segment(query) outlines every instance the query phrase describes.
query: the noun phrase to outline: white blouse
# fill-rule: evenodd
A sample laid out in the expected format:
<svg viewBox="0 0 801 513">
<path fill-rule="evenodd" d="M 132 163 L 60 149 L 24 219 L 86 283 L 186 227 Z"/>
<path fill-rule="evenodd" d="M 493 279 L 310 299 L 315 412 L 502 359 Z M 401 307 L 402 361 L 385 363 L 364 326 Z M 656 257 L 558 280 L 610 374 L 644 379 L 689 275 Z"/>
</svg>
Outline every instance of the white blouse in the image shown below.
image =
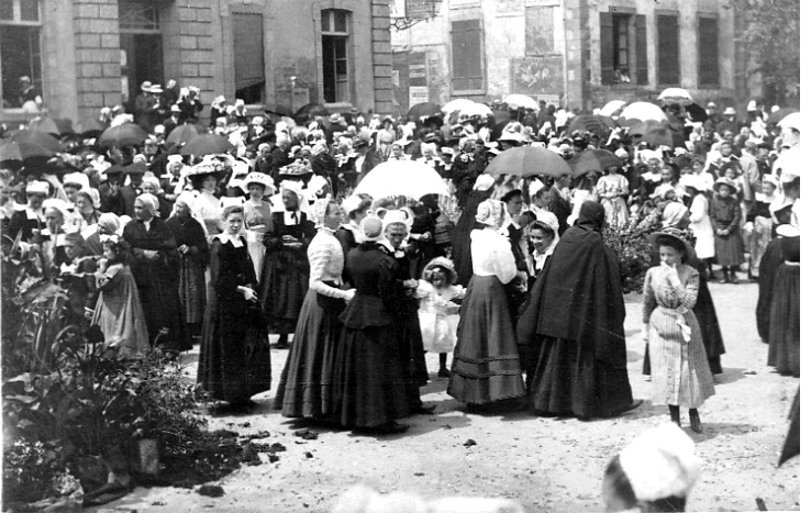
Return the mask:
<svg viewBox="0 0 801 513">
<path fill-rule="evenodd" d="M 488 229 L 481 229 L 471 231 L 471 251 L 474 274 L 478 276 L 496 276 L 504 284 L 509 283 L 516 275 L 517 271 L 514 258 L 509 240 L 499 233 Z"/>
<path fill-rule="evenodd" d="M 342 283 L 341 277 L 344 267 L 344 255 L 341 245 L 334 235 L 334 231 L 324 227 L 318 230 L 317 234 L 310 243 L 307 251 L 310 267 L 309 288 L 322 295 L 342 299 L 347 297 L 346 291 L 328 285 L 324 282 Z"/>
</svg>

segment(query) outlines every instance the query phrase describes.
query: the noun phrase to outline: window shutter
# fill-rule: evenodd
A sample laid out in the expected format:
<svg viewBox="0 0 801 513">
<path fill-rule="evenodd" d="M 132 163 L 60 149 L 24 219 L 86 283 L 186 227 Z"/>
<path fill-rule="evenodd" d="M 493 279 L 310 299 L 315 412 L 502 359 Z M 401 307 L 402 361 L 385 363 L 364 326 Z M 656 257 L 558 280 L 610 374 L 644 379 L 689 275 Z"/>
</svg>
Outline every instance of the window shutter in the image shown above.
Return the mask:
<svg viewBox="0 0 801 513">
<path fill-rule="evenodd" d="M 263 15 L 256 13 L 232 13 L 233 27 L 234 57 L 235 87 L 237 91 L 260 83 L 265 82 L 263 28 Z"/>
<path fill-rule="evenodd" d="M 680 80 L 679 57 L 679 35 L 678 18 L 675 16 L 657 15 L 658 49 L 658 82 L 661 84 L 678 84 Z"/>
<path fill-rule="evenodd" d="M 637 84 L 648 84 L 648 68 L 647 45 L 647 37 L 646 16 L 641 14 L 635 15 L 635 40 L 636 62 L 636 76 Z"/>
<path fill-rule="evenodd" d="M 719 85 L 718 43 L 718 24 L 717 19 L 713 18 L 701 17 L 698 24 L 699 60 L 699 85 L 710 85 L 715 86 Z"/>
<path fill-rule="evenodd" d="M 602 84 L 613 84 L 615 79 L 614 66 L 614 34 L 613 17 L 612 13 L 600 12 L 600 51 L 601 73 L 601 80 Z"/>
<path fill-rule="evenodd" d="M 453 21 L 451 34 L 452 46 L 452 68 L 453 90 L 457 91 L 472 90 L 483 90 L 482 39 L 481 25 L 480 20 Z"/>
</svg>

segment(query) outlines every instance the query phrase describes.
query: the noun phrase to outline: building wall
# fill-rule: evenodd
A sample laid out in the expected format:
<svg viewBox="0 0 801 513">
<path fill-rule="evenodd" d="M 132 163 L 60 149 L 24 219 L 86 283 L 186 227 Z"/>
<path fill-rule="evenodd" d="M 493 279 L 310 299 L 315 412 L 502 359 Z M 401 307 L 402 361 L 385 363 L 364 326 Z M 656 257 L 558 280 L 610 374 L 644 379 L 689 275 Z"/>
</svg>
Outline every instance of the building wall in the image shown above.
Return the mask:
<svg viewBox="0 0 801 513">
<path fill-rule="evenodd" d="M 344 9 L 352 11 L 351 43 L 351 62 L 352 88 L 349 102 L 328 105 L 331 110 L 345 111 L 353 108 L 381 113 L 391 113 L 393 100 L 392 59 L 389 29 L 389 0 L 166 0 L 159 2 L 164 82 L 174 78 L 181 86 L 195 85 L 201 89 L 201 98 L 207 105 L 216 96 L 222 94 L 233 104 L 236 89 L 235 80 L 232 13 L 262 13 L 264 37 L 265 102 L 276 102 L 294 110 L 309 102 L 323 103 L 322 43 L 320 14 L 323 9 Z M 97 116 L 101 107 L 118 105 L 123 101 L 119 17 L 119 3 L 126 0 L 41 0 L 43 14 L 41 34 L 42 50 L 43 97 L 50 116 L 78 120 Z M 0 110 L 0 120 L 23 120 L 30 116 L 17 109 Z"/>
<path fill-rule="evenodd" d="M 710 98 L 733 98 L 735 94 L 734 20 L 732 10 L 724 8 L 725 0 L 607 0 L 443 0 L 436 17 L 403 30 L 392 30 L 394 62 L 402 67 L 405 55 L 423 52 L 443 55 L 438 85 L 429 80 L 429 100 L 443 104 L 453 98 L 464 97 L 485 101 L 501 99 L 511 93 L 522 93 L 554 103 L 560 102 L 570 108 L 590 109 L 601 106 L 609 99 L 655 99 L 664 87 L 657 84 L 657 60 L 656 14 L 664 10 L 679 13 L 680 84 L 701 101 Z M 605 85 L 601 84 L 600 27 L 600 12 L 608 12 L 613 8 L 627 8 L 645 16 L 647 30 L 648 84 L 640 86 L 627 84 Z M 451 22 L 463 19 L 481 19 L 484 29 L 485 84 L 481 94 L 461 95 L 452 90 Z M 715 89 L 698 88 L 698 61 L 697 16 L 699 12 L 715 14 L 718 18 L 719 38 L 720 86 Z M 530 22 L 544 28 L 547 44 L 526 42 Z M 395 18 L 404 16 L 404 1 L 396 0 L 393 11 Z M 553 12 L 552 23 L 541 24 L 540 13 Z M 409 97 L 396 98 L 396 105 L 409 107 Z M 402 84 L 408 79 L 399 77 Z"/>
</svg>

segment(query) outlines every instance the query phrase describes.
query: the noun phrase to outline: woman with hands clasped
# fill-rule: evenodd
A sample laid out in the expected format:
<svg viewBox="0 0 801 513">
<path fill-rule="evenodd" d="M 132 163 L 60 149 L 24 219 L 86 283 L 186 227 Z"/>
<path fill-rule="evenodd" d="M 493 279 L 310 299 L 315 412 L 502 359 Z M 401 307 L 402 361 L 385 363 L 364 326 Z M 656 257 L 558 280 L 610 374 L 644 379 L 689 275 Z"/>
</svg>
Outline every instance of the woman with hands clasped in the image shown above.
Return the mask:
<svg viewBox="0 0 801 513">
<path fill-rule="evenodd" d="M 345 259 L 342 247 L 335 234 L 343 219 L 342 209 L 338 203 L 331 198 L 315 203 L 318 234 L 310 242 L 307 252 L 310 266 L 309 289 L 305 297 L 295 330 L 295 334 L 277 392 L 274 407 L 281 410 L 285 417 L 303 417 L 320 420 L 330 419 L 335 410 L 332 392 L 333 357 L 339 342 L 342 325 L 339 316 L 354 296 L 355 289 L 344 290 L 341 285 Z"/>
<path fill-rule="evenodd" d="M 258 393 L 269 390 L 271 381 L 270 353 L 268 337 L 256 290 L 256 278 L 245 240 L 241 233 L 244 225 L 244 210 L 242 206 L 235 205 L 224 208 L 222 217 L 224 232 L 212 237 L 210 257 L 211 284 L 213 291 L 210 296 L 204 323 L 198 370 L 198 382 L 209 394 L 211 398 L 228 402 L 233 409 L 248 411 L 252 404 L 249 398 Z"/>
<path fill-rule="evenodd" d="M 645 278 L 643 290 L 643 334 L 650 347 L 653 393 L 652 404 L 668 404 L 672 421 L 680 426 L 680 406 L 688 407 L 692 431 L 700 433 L 702 428 L 698 409 L 708 397 L 714 394 L 713 382 L 697 319 L 692 310 L 697 300 L 699 284 L 699 271 L 684 263 L 694 254 L 685 232 L 674 228 L 666 228 L 649 236 L 652 244 L 658 248 L 660 265 L 649 269 Z"/>
</svg>

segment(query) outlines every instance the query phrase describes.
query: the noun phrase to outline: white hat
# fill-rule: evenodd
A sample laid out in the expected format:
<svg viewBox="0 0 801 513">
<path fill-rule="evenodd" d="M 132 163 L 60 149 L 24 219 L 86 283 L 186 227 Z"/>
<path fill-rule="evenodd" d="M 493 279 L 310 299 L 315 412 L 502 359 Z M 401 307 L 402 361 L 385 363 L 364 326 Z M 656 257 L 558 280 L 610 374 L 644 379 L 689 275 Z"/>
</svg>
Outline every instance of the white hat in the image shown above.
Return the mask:
<svg viewBox="0 0 801 513">
<path fill-rule="evenodd" d="M 405 208 L 393 210 L 388 210 L 382 219 L 385 228 L 392 224 L 403 224 L 410 229 L 414 220 L 414 215 L 409 209 Z"/>
<path fill-rule="evenodd" d="M 64 186 L 71 185 L 77 185 L 79 190 L 88 189 L 90 185 L 88 176 L 80 172 L 76 172 L 70 173 L 64 175 L 62 182 Z"/>
<path fill-rule="evenodd" d="M 28 183 L 25 190 L 27 194 L 41 194 L 48 195 L 50 190 L 48 182 L 40 180 L 35 180 Z"/>
<path fill-rule="evenodd" d="M 360 221 L 360 240 L 363 242 L 375 242 L 381 240 L 383 237 L 383 223 L 382 219 L 374 215 L 368 215 Z"/>
<path fill-rule="evenodd" d="M 623 148 L 619 148 L 613 153 L 619 158 L 624 159 L 628 159 L 629 155 L 627 151 Z"/>
<path fill-rule="evenodd" d="M 177 154 L 167 155 L 167 161 L 169 164 L 178 163 L 182 163 L 183 159 L 184 158 L 180 155 Z"/>
<path fill-rule="evenodd" d="M 325 177 L 318 175 L 313 175 L 309 181 L 306 188 L 311 195 L 315 195 L 327 185 L 330 184 Z"/>
<path fill-rule="evenodd" d="M 782 224 L 777 227 L 776 230 L 777 235 L 781 236 L 786 238 L 799 237 L 799 228 L 794 226 L 790 224 Z"/>
<path fill-rule="evenodd" d="M 734 116 L 737 114 L 734 108 L 732 107 L 728 107 L 724 110 L 723 115 L 726 116 Z"/>
<path fill-rule="evenodd" d="M 654 501 L 670 497 L 687 497 L 698 477 L 701 467 L 701 462 L 694 452 L 695 444 L 691 438 L 673 423 L 667 423 L 643 433 L 620 452 L 620 464 L 630 483 L 636 498 L 640 501 Z"/>
<path fill-rule="evenodd" d="M 152 83 L 149 81 L 143 81 L 141 85 L 141 90 L 145 92 L 149 92 L 151 91 Z"/>
<path fill-rule="evenodd" d="M 796 112 L 786 115 L 780 122 L 779 120 L 778 126 L 782 128 L 789 128 L 801 132 L 801 113 Z"/>
<path fill-rule="evenodd" d="M 251 183 L 256 183 L 262 185 L 265 189 L 265 195 L 271 195 L 275 193 L 275 189 L 274 180 L 269 176 L 263 173 L 259 172 L 250 172 L 242 181 L 244 186 L 247 188 Z"/>
<path fill-rule="evenodd" d="M 155 84 L 151 86 L 150 91 L 150 92 L 155 94 L 159 94 L 163 93 L 163 90 L 161 84 Z"/>
<path fill-rule="evenodd" d="M 532 197 L 539 193 L 545 186 L 543 182 L 536 178 L 532 180 L 529 186 L 529 197 Z"/>
<path fill-rule="evenodd" d="M 495 179 L 492 175 L 486 174 L 480 174 L 477 179 L 475 183 L 473 189 L 479 191 L 486 191 L 490 189 L 495 183 Z"/>
<path fill-rule="evenodd" d="M 342 202 L 342 209 L 345 216 L 349 216 L 351 212 L 358 210 L 362 203 L 363 199 L 357 195 L 351 195 Z"/>
<path fill-rule="evenodd" d="M 752 100 L 748 102 L 746 109 L 749 112 L 756 111 L 757 109 L 757 105 L 755 100 Z"/>
</svg>

